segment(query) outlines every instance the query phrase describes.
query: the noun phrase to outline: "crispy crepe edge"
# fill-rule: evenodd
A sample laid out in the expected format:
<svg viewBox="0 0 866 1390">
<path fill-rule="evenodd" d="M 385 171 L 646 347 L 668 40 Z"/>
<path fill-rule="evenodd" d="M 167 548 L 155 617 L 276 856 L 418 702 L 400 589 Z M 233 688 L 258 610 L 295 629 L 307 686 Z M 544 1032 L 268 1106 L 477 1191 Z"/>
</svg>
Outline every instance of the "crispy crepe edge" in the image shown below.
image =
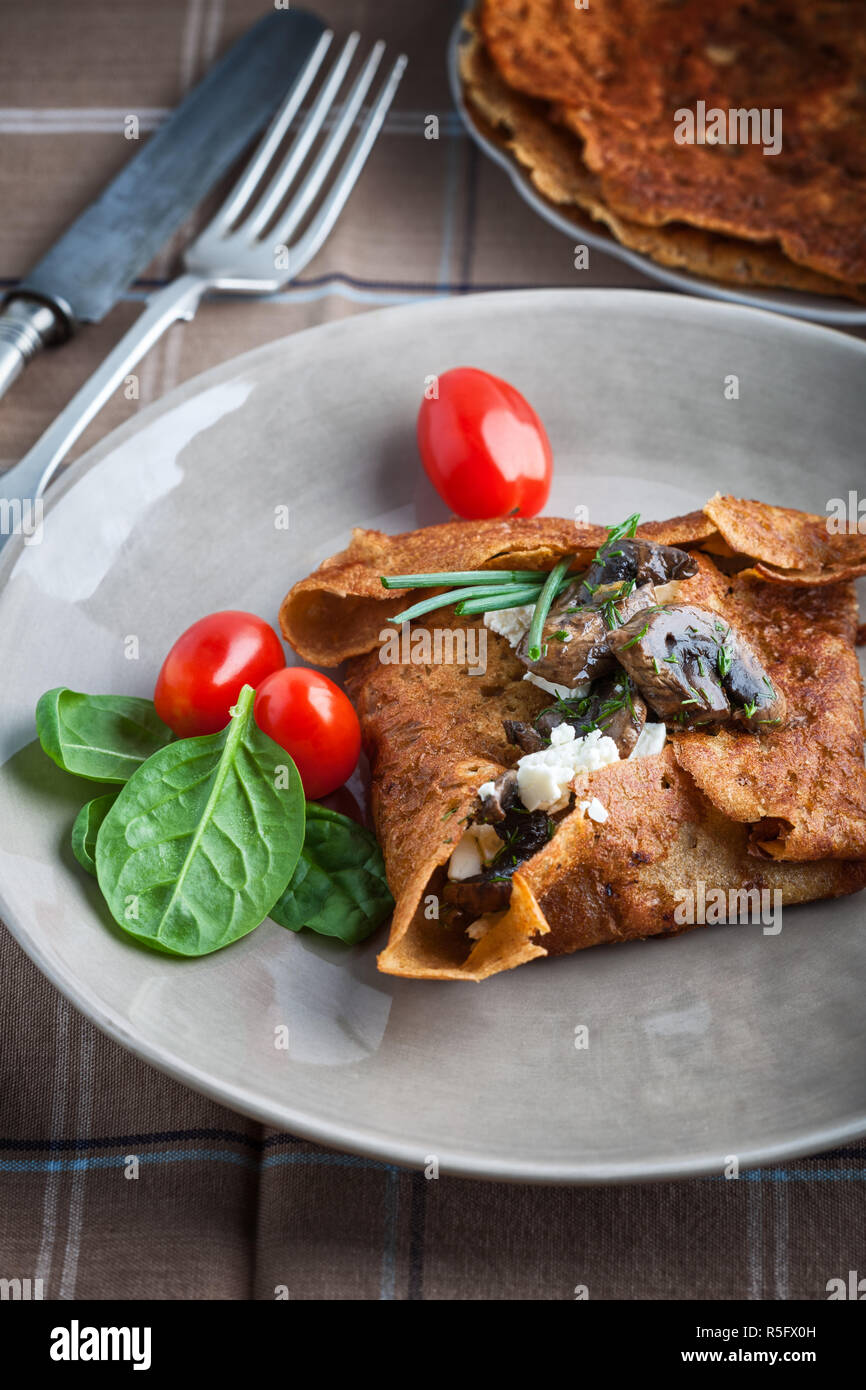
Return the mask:
<svg viewBox="0 0 866 1390">
<path fill-rule="evenodd" d="M 629 790 L 643 782 L 648 789 L 660 780 L 666 791 L 664 806 L 657 788 L 650 807 L 651 825 L 641 827 L 643 850 L 630 852 L 637 867 L 627 869 L 629 840 L 605 845 L 605 826 L 597 826 L 576 810 L 563 820 L 549 844 L 514 873 L 511 904 L 496 925 L 470 949 L 462 963 L 446 958 L 453 954 L 453 940 L 443 939 L 440 955 L 423 928 L 425 901 L 435 889 L 452 847 L 426 858 L 399 899 L 389 939 L 377 962 L 380 972 L 407 978 L 479 981 L 546 955 L 570 954 L 597 945 L 682 934 L 706 923 L 678 923 L 678 887 L 668 881 L 667 860 L 676 863 L 682 835 L 690 836 L 699 864 L 712 862 L 721 842 L 727 881 L 711 885 L 730 894 L 765 890 L 782 892 L 782 906 L 854 893 L 866 886 L 866 863 L 834 860 L 800 863 L 753 860 L 747 851 L 747 827 L 729 820 L 702 794 L 668 747 L 663 753 L 636 763 L 620 762 L 587 776 L 576 797 L 595 795 L 609 804 L 612 818 L 627 815 Z"/>
</svg>

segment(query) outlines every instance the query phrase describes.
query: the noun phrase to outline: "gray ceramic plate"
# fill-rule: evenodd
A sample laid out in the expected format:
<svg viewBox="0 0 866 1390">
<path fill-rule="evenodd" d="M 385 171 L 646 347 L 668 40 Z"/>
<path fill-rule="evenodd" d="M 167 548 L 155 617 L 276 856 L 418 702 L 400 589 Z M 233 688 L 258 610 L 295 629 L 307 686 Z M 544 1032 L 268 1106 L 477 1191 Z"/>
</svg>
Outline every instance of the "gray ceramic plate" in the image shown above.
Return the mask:
<svg viewBox="0 0 866 1390">
<path fill-rule="evenodd" d="M 578 243 L 582 243 L 614 256 L 667 287 L 722 300 L 767 309 L 816 322 L 848 327 L 866 324 L 866 306 L 840 298 L 767 288 L 740 289 L 694 275 L 669 269 L 647 257 L 622 245 L 607 228 L 574 208 L 565 209 L 543 196 L 537 189 L 523 166 L 483 130 L 464 101 L 459 72 L 459 48 L 465 33 L 461 19 L 454 27 L 448 49 L 448 70 L 453 99 L 467 131 L 484 153 L 507 173 L 516 191 L 539 216 Z M 474 0 L 468 8 L 475 9 Z"/>
<path fill-rule="evenodd" d="M 654 518 L 687 511 L 719 489 L 819 511 L 859 481 L 866 414 L 865 346 L 826 330 L 750 310 L 677 296 L 619 291 L 549 291 L 448 300 L 366 315 L 273 343 L 190 382 L 107 439 L 71 472 L 50 499 L 41 546 L 9 543 L 0 566 L 0 668 L 4 676 L 0 793 L 0 911 L 48 978 L 101 1027 L 155 1065 L 239 1111 L 332 1145 L 414 1165 L 436 1154 L 444 1171 L 528 1180 L 605 1181 L 721 1171 L 729 1154 L 749 1165 L 844 1142 L 866 1133 L 863 900 L 853 898 L 791 910 L 778 937 L 749 926 L 707 928 L 676 939 L 596 949 L 568 958 L 532 964 L 479 985 L 396 981 L 376 973 L 377 939 L 354 951 L 267 923 L 239 944 L 196 963 L 168 959 L 137 948 L 109 924 L 95 885 L 74 864 L 67 848 L 69 827 L 87 789 L 56 771 L 32 743 L 35 699 L 50 686 L 149 694 L 162 656 L 176 633 L 204 612 L 234 605 L 274 619 L 287 586 L 345 543 L 353 524 L 396 530 L 444 517 L 419 473 L 413 423 L 426 376 L 459 363 L 476 363 L 515 382 L 541 411 L 556 451 L 556 481 L 549 511 L 569 516 L 579 504 L 604 523 L 637 509 Z M 739 376 L 740 400 L 725 400 L 724 378 Z M 280 504 L 291 507 L 289 532 L 273 525 Z M 279 1025 L 289 1026 L 289 1052 L 273 1046 Z M 589 1027 L 589 1050 L 575 1049 L 577 1026 Z M 126 658 L 134 635 L 139 659 Z"/>
</svg>

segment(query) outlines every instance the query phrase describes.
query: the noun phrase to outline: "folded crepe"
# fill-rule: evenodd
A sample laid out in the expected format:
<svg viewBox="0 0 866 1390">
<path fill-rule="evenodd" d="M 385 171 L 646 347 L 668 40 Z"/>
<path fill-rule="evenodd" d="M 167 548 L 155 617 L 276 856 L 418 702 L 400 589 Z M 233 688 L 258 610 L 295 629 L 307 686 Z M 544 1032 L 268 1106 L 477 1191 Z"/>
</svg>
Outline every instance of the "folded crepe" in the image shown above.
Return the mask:
<svg viewBox="0 0 866 1390">
<path fill-rule="evenodd" d="M 371 770 L 371 807 L 396 907 L 380 970 L 408 977 L 478 980 L 536 957 L 569 953 L 595 944 L 681 932 L 683 891 L 704 883 L 728 894 L 779 891 L 784 905 L 852 893 L 866 885 L 866 776 L 861 681 L 856 657 L 857 611 L 852 579 L 866 572 L 866 535 L 828 533 L 825 518 L 717 495 L 702 512 L 638 527 L 637 537 L 691 551 L 697 573 L 668 585 L 664 599 L 713 611 L 750 644 L 787 708 L 783 723 L 758 732 L 730 724 L 714 733 L 670 726 L 664 751 L 576 774 L 573 808 L 561 816 L 550 839 L 514 871 L 510 901 L 476 938 L 439 915 L 449 860 L 479 805 L 478 788 L 514 766 L 519 751 L 508 741 L 503 720 L 532 722 L 552 696 L 525 679 L 526 669 L 504 637 L 447 607 L 410 627 L 419 649 L 444 627 L 471 652 L 483 629 L 488 647 L 483 675 L 465 660 L 383 660 L 383 642 L 394 640 L 393 616 L 408 606 L 407 591 L 385 590 L 380 575 L 466 569 L 547 569 L 568 554 L 574 573 L 586 568 L 608 533 L 555 517 L 449 524 L 391 537 L 375 531 L 355 531 L 350 546 L 288 592 L 280 613 L 283 633 L 303 659 L 322 665 L 346 663 L 346 687 L 358 711 Z M 584 814 L 594 799 L 608 815 L 599 821 Z"/>
<path fill-rule="evenodd" d="M 540 195 L 556 208 L 569 212 L 580 222 L 588 217 L 603 232 L 606 228 L 623 246 L 647 256 L 663 266 L 735 285 L 766 286 L 826 296 L 846 295 L 859 300 L 866 298 L 866 285 L 841 281 L 792 262 L 777 244 L 744 239 L 678 220 L 651 225 L 622 214 L 607 201 L 600 174 L 589 168 L 584 157 L 584 143 L 548 103 L 510 86 L 497 69 L 471 15 L 466 15 L 459 60 L 464 100 L 476 127 L 492 142 L 522 165 Z"/>
<path fill-rule="evenodd" d="M 570 134 L 598 188 L 598 202 L 627 229 L 684 226 L 748 245 L 779 249 L 791 266 L 816 273 L 855 293 L 866 281 L 866 123 L 863 118 L 866 69 L 866 0 L 745 0 L 735 5 L 714 5 L 698 0 L 595 0 L 583 7 L 566 0 L 480 0 L 480 24 L 486 51 L 507 90 L 549 105 L 549 121 Z M 682 113 L 692 113 L 695 127 L 685 144 L 674 135 Z M 699 110 L 708 116 L 705 132 Z M 711 112 L 723 118 L 720 130 Z"/>
</svg>

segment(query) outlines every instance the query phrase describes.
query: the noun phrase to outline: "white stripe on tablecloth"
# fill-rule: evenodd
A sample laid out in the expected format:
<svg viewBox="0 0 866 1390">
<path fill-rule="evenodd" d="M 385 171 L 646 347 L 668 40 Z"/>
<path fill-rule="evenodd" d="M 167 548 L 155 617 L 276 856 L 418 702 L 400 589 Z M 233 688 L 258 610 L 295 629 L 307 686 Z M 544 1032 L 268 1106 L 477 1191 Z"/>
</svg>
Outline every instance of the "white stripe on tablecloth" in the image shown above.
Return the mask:
<svg viewBox="0 0 866 1390">
<path fill-rule="evenodd" d="M 218 30 L 222 15 L 222 0 L 188 0 L 186 19 L 181 34 L 180 66 L 182 87 L 184 96 L 196 84 L 206 65 L 202 49 L 205 43 L 217 44 L 219 35 Z M 191 238 L 189 219 L 177 230 L 162 249 L 156 259 L 157 272 L 167 277 Z M 155 363 L 162 360 L 163 347 L 160 342 L 150 354 Z"/>
<path fill-rule="evenodd" d="M 209 69 L 214 62 L 219 42 L 224 13 L 224 0 L 209 0 L 208 9 L 204 29 L 204 40 L 202 54 L 203 71 Z"/>
<path fill-rule="evenodd" d="M 788 1186 L 783 1182 L 773 1186 L 774 1230 L 774 1278 L 775 1288 L 774 1295 L 777 1300 L 787 1301 L 789 1297 L 788 1286 L 788 1236 L 789 1232 L 788 1211 Z"/>
<path fill-rule="evenodd" d="M 67 1099 L 69 1090 L 69 1036 L 71 1009 L 65 998 L 58 994 L 55 1003 L 55 1021 L 56 1037 L 50 1085 L 50 1140 L 58 1140 L 65 1136 Z M 42 1229 L 34 1277 L 42 1280 L 46 1297 L 54 1297 L 50 1285 L 50 1277 L 57 1230 L 57 1215 L 61 1172 L 54 1171 L 47 1174 L 43 1199 Z"/>
<path fill-rule="evenodd" d="M 763 1299 L 763 1219 L 764 1189 L 761 1181 L 753 1182 L 747 1180 L 746 1191 L 747 1213 L 747 1241 L 748 1299 L 759 1301 Z"/>
<path fill-rule="evenodd" d="M 43 134 L 122 133 L 125 122 L 130 115 L 138 116 L 140 131 L 151 132 L 172 114 L 171 108 L 140 108 L 132 111 L 127 108 L 36 108 L 0 107 L 0 134 Z M 440 136 L 458 134 L 462 127 L 456 112 L 432 113 L 415 110 L 396 111 L 392 109 L 385 118 L 384 131 L 392 135 L 415 136 L 423 137 L 425 120 L 429 114 L 439 114 Z M 207 43 L 211 43 L 211 26 L 219 24 L 222 12 L 221 2 L 214 7 L 206 35 Z M 325 130 L 331 129 L 341 113 L 342 105 L 336 105 L 323 125 Z M 362 108 L 354 124 L 357 129 L 365 118 L 367 108 Z M 296 125 L 302 121 L 306 111 L 302 108 L 295 120 Z"/>
<path fill-rule="evenodd" d="M 205 0 L 189 0 L 185 22 L 182 34 L 180 58 L 180 77 L 182 94 L 186 95 L 195 80 L 200 53 Z"/>
<path fill-rule="evenodd" d="M 89 1168 L 83 1164 L 73 1172 L 68 1212 L 65 1252 L 60 1283 L 57 1297 L 62 1300 L 74 1299 L 81 1238 L 86 1180 Z M 80 1031 L 77 1101 L 75 1116 L 75 1135 L 89 1136 L 92 1116 L 94 1030 L 88 1019 L 80 1018 L 78 1024 Z"/>
</svg>

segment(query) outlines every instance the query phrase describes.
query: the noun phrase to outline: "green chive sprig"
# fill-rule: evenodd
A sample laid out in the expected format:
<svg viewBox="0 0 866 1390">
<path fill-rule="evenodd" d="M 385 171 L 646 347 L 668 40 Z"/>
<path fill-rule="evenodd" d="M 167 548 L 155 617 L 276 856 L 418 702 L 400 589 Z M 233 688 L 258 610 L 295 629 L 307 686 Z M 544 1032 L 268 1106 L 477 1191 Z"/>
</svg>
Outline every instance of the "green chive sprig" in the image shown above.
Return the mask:
<svg viewBox="0 0 866 1390">
<path fill-rule="evenodd" d="M 467 616 L 531 604 L 535 605 L 528 636 L 528 652 L 530 661 L 540 660 L 543 628 L 554 600 L 571 581 L 574 576 L 566 577 L 574 556 L 565 556 L 549 572 L 526 570 L 488 570 L 448 571 L 379 576 L 384 589 L 445 588 L 446 592 L 422 600 L 388 620 L 396 625 L 419 618 L 430 612 L 453 603 L 458 614 Z M 619 526 L 610 528 L 607 538 L 596 554 L 596 560 L 601 560 L 617 539 L 634 536 L 640 516 L 635 513 Z M 620 592 L 623 597 L 635 587 L 632 582 Z M 593 593 L 595 588 L 584 583 L 584 587 Z"/>
<path fill-rule="evenodd" d="M 469 615 L 527 605 L 538 601 L 543 587 L 539 584 L 529 587 L 509 590 L 507 594 L 496 599 L 491 596 L 487 599 L 475 597 L 469 598 L 459 603 L 456 610 L 459 615 Z M 558 589 L 565 587 L 565 584 L 559 584 Z"/>
<path fill-rule="evenodd" d="M 448 585 L 457 585 L 462 586 L 516 583 L 514 584 L 542 583 L 544 576 L 541 572 L 528 570 L 512 571 L 491 569 L 468 571 L 422 573 L 379 577 L 385 589 L 406 588 L 440 587 Z"/>
<path fill-rule="evenodd" d="M 420 618 L 428 613 L 453 603 L 459 615 L 471 615 L 537 603 L 550 576 L 545 571 L 515 570 L 482 570 L 478 571 L 436 572 L 379 577 L 385 589 L 438 588 L 454 584 L 458 586 L 423 599 L 388 620 L 395 625 Z M 560 577 L 553 589 L 554 596 L 569 582 Z M 565 560 L 565 569 L 571 561 Z"/>
<path fill-rule="evenodd" d="M 623 522 L 616 526 L 608 528 L 608 535 L 605 541 L 596 553 L 596 559 L 600 560 L 606 555 L 614 554 L 622 552 L 610 552 L 609 547 L 618 540 L 624 538 L 634 538 L 640 518 L 640 513 L 634 513 Z"/>
<path fill-rule="evenodd" d="M 530 589 L 516 590 L 515 585 L 477 585 L 465 586 L 425 599 L 388 620 L 396 624 L 414 620 L 432 611 L 452 603 L 458 603 L 462 600 L 474 599 L 480 606 L 469 611 L 485 611 L 492 606 L 497 606 L 497 600 L 503 600 L 500 606 L 509 607 L 531 600 L 512 597 L 516 593 L 528 593 L 534 597 L 539 591 L 538 584 Z"/>
<path fill-rule="evenodd" d="M 537 601 L 527 636 L 528 657 L 530 662 L 538 661 L 541 657 L 541 646 L 543 629 L 552 604 L 561 583 L 571 564 L 572 557 L 566 556 L 555 565 L 546 578 Z"/>
</svg>

